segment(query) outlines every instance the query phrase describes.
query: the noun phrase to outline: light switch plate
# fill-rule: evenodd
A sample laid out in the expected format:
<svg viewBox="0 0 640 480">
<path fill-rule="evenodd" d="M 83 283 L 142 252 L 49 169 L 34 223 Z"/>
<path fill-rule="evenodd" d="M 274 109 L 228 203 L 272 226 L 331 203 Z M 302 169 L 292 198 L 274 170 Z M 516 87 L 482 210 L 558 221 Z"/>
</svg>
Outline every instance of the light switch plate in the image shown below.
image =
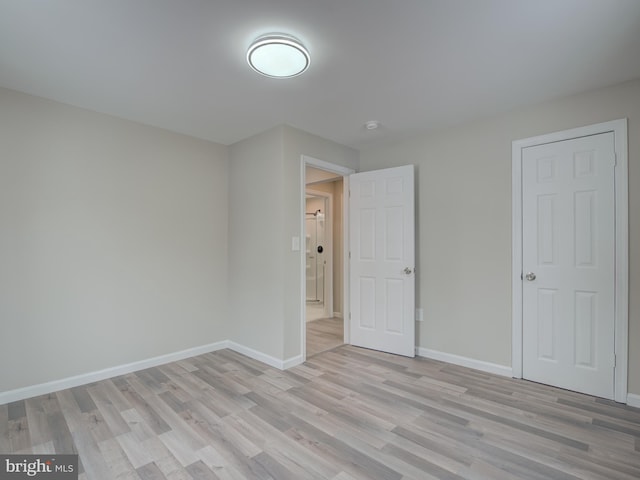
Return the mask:
<svg viewBox="0 0 640 480">
<path fill-rule="evenodd" d="M 293 236 L 292 238 L 291 247 L 292 251 L 300 251 L 300 237 L 297 236 Z"/>
</svg>

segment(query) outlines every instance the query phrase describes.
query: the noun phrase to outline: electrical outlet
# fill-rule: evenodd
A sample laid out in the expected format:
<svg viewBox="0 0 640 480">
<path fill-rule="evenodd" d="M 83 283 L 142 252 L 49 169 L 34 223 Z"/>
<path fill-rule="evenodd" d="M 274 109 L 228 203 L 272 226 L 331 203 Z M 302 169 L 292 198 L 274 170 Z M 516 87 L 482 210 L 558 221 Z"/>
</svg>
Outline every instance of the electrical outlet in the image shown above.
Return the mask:
<svg viewBox="0 0 640 480">
<path fill-rule="evenodd" d="M 416 321 L 422 322 L 423 320 L 424 322 L 424 313 L 422 308 L 417 308 L 416 311 Z"/>
</svg>

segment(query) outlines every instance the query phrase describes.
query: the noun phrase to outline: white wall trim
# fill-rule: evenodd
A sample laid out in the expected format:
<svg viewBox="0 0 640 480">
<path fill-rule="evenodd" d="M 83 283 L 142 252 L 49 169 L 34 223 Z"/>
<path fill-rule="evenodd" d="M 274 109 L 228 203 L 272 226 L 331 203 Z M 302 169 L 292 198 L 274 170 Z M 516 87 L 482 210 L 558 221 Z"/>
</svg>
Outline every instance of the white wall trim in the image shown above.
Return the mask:
<svg viewBox="0 0 640 480">
<path fill-rule="evenodd" d="M 219 342 L 192 348 L 143 360 L 62 379 L 12 390 L 0 393 L 0 405 L 38 396 L 111 378 L 181 360 L 224 349 L 229 349 L 270 366 L 282 370 L 288 369 L 303 363 L 305 359 L 300 355 L 285 360 L 281 360 L 258 351 L 229 340 Z"/>
<path fill-rule="evenodd" d="M 615 351 L 616 357 L 615 380 L 615 400 L 624 403 L 628 402 L 628 344 L 629 286 L 629 239 L 628 162 L 628 132 L 627 119 L 622 119 L 610 123 L 614 133 L 616 158 L 615 176 L 616 240 L 615 317 Z"/>
<path fill-rule="evenodd" d="M 506 377 L 512 377 L 512 368 L 510 367 L 483 361 L 457 355 L 420 347 L 416 347 L 416 353 L 418 356 L 432 359 L 482 371 Z"/>
<path fill-rule="evenodd" d="M 302 214 L 300 221 L 300 229 L 299 233 L 300 237 L 300 277 L 299 281 L 300 287 L 300 316 L 301 320 L 300 333 L 300 350 L 303 360 L 306 359 L 306 324 L 307 320 L 306 311 L 306 222 L 306 167 L 307 163 L 306 158 L 303 154 L 301 157 L 300 176 L 300 207 Z"/>
<path fill-rule="evenodd" d="M 97 371 L 4 392 L 0 392 L 0 405 L 22 400 L 115 377 L 169 363 L 224 349 L 229 349 L 282 371 L 304 363 L 302 354 L 285 360 L 281 360 L 248 347 L 229 340 L 225 340 L 168 354 Z M 416 347 L 416 355 L 506 377 L 512 377 L 512 371 L 510 367 L 420 347 Z M 628 393 L 626 397 L 626 402 L 629 406 L 640 408 L 640 395 Z"/>
<path fill-rule="evenodd" d="M 344 343 L 351 344 L 350 332 L 351 327 L 350 284 L 350 237 L 351 233 L 349 228 L 350 224 L 350 176 L 344 176 L 343 179 L 343 313 L 343 329 Z"/>
<path fill-rule="evenodd" d="M 227 348 L 239 353 L 270 366 L 278 369 L 283 370 L 285 362 L 282 360 L 251 348 L 237 343 L 232 341 L 227 341 Z"/>
<path fill-rule="evenodd" d="M 321 160 L 316 158 L 305 155 L 301 156 L 303 164 L 309 165 L 316 168 L 334 173 L 340 174 L 346 176 L 356 172 L 353 169 Z"/>
<path fill-rule="evenodd" d="M 299 356 L 292 357 L 283 361 L 282 363 L 284 367 L 280 370 L 286 370 L 294 367 L 301 364 L 305 361 L 302 355 L 297 355 Z"/>
<path fill-rule="evenodd" d="M 616 359 L 614 397 L 617 402 L 627 403 L 628 342 L 629 282 L 628 262 L 629 258 L 629 241 L 628 224 L 629 220 L 628 199 L 628 161 L 627 118 L 611 121 L 519 140 L 512 141 L 512 360 L 513 376 L 521 379 L 523 374 L 522 357 L 522 312 L 523 308 L 522 287 L 522 189 L 522 148 L 610 132 L 614 133 L 616 158 L 615 177 L 616 252 L 615 265 L 616 272 L 615 283 L 615 349 Z"/>
<path fill-rule="evenodd" d="M 640 395 L 628 393 L 627 396 L 627 405 L 632 407 L 639 408 L 640 408 Z"/>
<path fill-rule="evenodd" d="M 236 352 L 280 370 L 285 370 L 303 363 L 305 359 L 300 355 L 283 360 L 277 358 L 251 348 L 232 341 L 226 341 L 226 347 Z"/>
<path fill-rule="evenodd" d="M 0 393 L 0 405 L 79 386 L 119 376 L 172 362 L 178 361 L 230 347 L 229 341 L 221 341 L 172 353 L 113 367 L 35 385 L 29 386 Z"/>
</svg>

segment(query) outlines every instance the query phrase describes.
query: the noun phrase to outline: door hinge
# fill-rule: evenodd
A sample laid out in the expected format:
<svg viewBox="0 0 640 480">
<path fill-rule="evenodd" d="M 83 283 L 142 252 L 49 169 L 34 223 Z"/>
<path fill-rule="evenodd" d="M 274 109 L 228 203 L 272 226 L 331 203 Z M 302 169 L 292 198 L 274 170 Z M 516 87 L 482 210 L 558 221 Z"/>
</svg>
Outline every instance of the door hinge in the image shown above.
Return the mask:
<svg viewBox="0 0 640 480">
<path fill-rule="evenodd" d="M 613 157 L 613 165 L 614 167 L 617 166 L 617 153 L 614 152 Z"/>
<path fill-rule="evenodd" d="M 617 358 L 616 354 L 613 354 L 613 367 L 615 368 L 617 365 Z"/>
<path fill-rule="evenodd" d="M 351 259 L 351 253 L 349 250 L 349 259 Z"/>
</svg>

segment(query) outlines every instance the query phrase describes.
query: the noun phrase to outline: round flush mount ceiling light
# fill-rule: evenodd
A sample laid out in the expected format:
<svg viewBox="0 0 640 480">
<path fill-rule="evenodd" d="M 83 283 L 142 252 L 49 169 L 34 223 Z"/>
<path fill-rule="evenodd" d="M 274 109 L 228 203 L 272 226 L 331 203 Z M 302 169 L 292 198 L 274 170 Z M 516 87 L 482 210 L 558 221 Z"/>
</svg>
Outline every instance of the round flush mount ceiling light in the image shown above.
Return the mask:
<svg viewBox="0 0 640 480">
<path fill-rule="evenodd" d="M 308 52 L 302 43 L 294 37 L 284 34 L 268 34 L 258 38 L 252 43 L 247 52 L 247 60 L 250 66 L 257 72 L 263 75 L 274 78 L 288 78 L 298 76 L 308 69 L 310 62 L 310 57 Z"/>
</svg>

